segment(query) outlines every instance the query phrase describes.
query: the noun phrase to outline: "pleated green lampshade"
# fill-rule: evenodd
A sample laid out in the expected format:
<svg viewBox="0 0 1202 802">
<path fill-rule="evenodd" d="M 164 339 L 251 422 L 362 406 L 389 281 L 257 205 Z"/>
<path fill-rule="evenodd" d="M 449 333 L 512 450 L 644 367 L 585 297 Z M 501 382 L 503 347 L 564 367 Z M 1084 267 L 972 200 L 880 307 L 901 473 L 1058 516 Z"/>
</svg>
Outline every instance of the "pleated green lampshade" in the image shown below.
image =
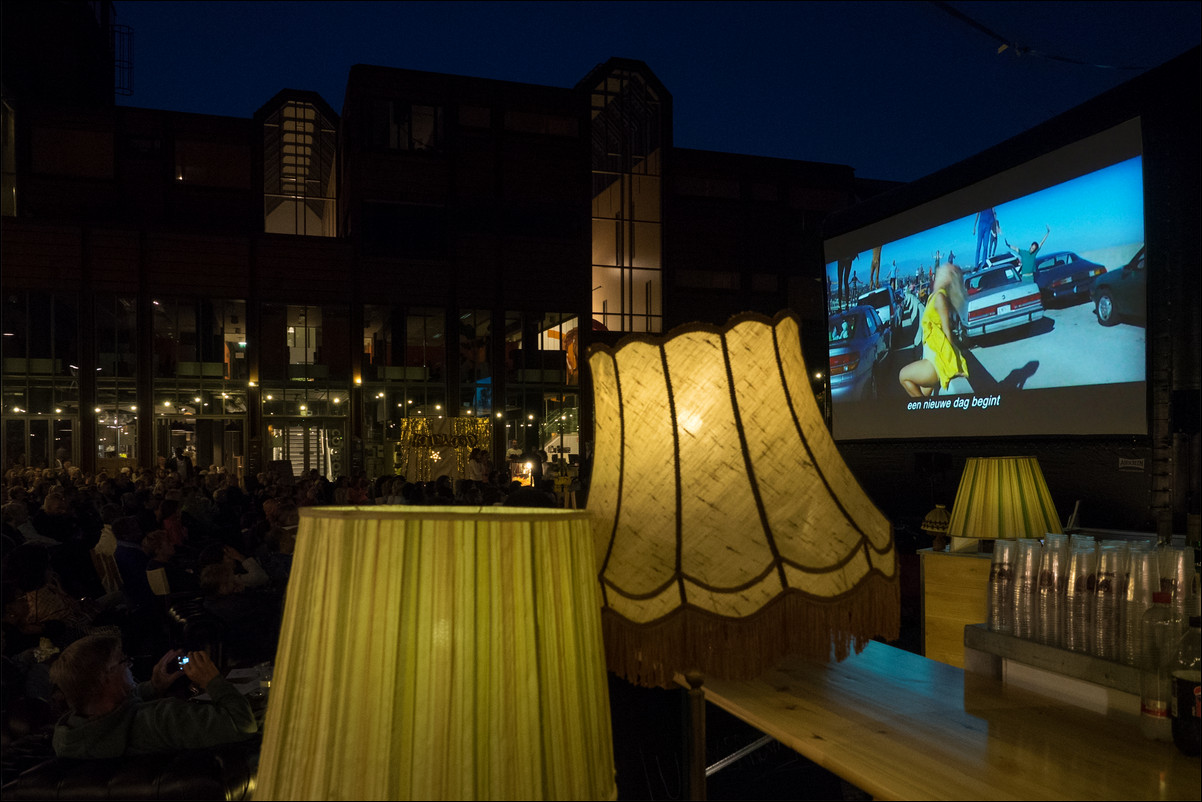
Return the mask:
<svg viewBox="0 0 1202 802">
<path fill-rule="evenodd" d="M 584 511 L 490 507 L 346 507 L 302 509 L 265 726 L 255 799 L 591 799 L 616 797 L 608 690 L 600 625 L 600 604 L 589 525 Z"/>
<path fill-rule="evenodd" d="M 967 459 L 950 517 L 947 534 L 954 536 L 987 539 L 1042 538 L 1046 533 L 1062 533 L 1055 506 L 1036 457 L 1015 457 L 981 457 Z"/>
</svg>

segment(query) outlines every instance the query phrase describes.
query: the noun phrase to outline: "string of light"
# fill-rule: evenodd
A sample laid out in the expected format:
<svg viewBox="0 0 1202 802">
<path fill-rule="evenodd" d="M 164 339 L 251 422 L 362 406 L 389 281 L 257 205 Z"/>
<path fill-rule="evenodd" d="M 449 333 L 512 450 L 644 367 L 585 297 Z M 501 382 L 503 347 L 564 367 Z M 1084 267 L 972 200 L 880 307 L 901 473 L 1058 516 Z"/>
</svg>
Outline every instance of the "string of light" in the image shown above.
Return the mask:
<svg viewBox="0 0 1202 802">
<path fill-rule="evenodd" d="M 1148 69 L 1148 67 L 1104 64 L 1089 62 L 1045 52 L 1022 45 L 994 31 L 943 0 L 930 0 L 931 4 L 967 25 L 1000 43 L 997 49 L 998 55 L 1009 50 L 1016 56 L 1035 56 L 1057 61 L 1102 69 L 1112 69 L 1139 72 Z"/>
</svg>

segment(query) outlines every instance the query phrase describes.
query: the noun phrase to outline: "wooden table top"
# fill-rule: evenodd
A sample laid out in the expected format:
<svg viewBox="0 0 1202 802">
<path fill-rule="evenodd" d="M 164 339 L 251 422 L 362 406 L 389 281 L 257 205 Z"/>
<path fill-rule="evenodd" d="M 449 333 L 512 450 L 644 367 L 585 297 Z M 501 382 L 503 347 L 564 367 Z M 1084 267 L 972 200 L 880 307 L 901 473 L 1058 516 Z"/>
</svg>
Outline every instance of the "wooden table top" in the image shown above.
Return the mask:
<svg viewBox="0 0 1202 802">
<path fill-rule="evenodd" d="M 752 681 L 734 682 L 707 678 L 703 687 L 708 700 L 875 797 L 887 799 L 1198 799 L 1202 782 L 1197 759 L 1182 756 L 1172 744 L 1147 741 L 1140 733 L 1138 720 L 1128 715 L 1105 716 L 873 641 L 861 654 L 827 665 L 792 659 Z"/>
</svg>

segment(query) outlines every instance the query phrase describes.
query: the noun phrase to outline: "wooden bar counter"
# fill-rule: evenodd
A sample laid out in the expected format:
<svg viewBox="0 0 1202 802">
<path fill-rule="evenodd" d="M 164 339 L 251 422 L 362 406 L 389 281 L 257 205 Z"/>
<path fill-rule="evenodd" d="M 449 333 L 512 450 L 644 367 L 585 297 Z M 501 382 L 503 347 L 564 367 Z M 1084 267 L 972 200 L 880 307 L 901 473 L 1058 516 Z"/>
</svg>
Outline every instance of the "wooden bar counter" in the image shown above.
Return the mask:
<svg viewBox="0 0 1202 802">
<path fill-rule="evenodd" d="M 794 659 L 752 681 L 733 682 L 707 678 L 703 687 L 706 699 L 875 797 L 883 799 L 1169 799 L 1198 800 L 1200 787 L 1199 761 L 1181 755 L 1172 744 L 1146 741 L 1139 732 L 1138 720 L 1128 715 L 1102 715 L 874 641 L 860 654 L 828 666 Z"/>
</svg>

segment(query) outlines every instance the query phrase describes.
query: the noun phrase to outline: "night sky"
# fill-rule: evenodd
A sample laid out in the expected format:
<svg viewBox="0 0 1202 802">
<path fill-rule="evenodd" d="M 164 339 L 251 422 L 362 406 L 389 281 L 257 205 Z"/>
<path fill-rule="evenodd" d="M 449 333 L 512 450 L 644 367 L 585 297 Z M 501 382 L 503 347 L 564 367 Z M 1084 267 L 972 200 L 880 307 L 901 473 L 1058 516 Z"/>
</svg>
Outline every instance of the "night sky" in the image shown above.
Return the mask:
<svg viewBox="0 0 1202 802">
<path fill-rule="evenodd" d="M 350 66 L 361 63 L 568 87 L 611 56 L 645 61 L 673 95 L 676 146 L 852 165 L 860 177 L 910 181 L 945 167 L 1032 127 L 1198 45 L 1202 34 L 1202 2 L 559 2 L 118 2 L 116 21 L 134 28 L 134 94 L 118 102 L 135 106 L 248 117 L 282 88 L 316 91 L 340 112 Z M 972 23 L 949 13 L 943 4 L 971 17 Z M 1001 41 L 1014 45 L 998 54 Z"/>
</svg>

